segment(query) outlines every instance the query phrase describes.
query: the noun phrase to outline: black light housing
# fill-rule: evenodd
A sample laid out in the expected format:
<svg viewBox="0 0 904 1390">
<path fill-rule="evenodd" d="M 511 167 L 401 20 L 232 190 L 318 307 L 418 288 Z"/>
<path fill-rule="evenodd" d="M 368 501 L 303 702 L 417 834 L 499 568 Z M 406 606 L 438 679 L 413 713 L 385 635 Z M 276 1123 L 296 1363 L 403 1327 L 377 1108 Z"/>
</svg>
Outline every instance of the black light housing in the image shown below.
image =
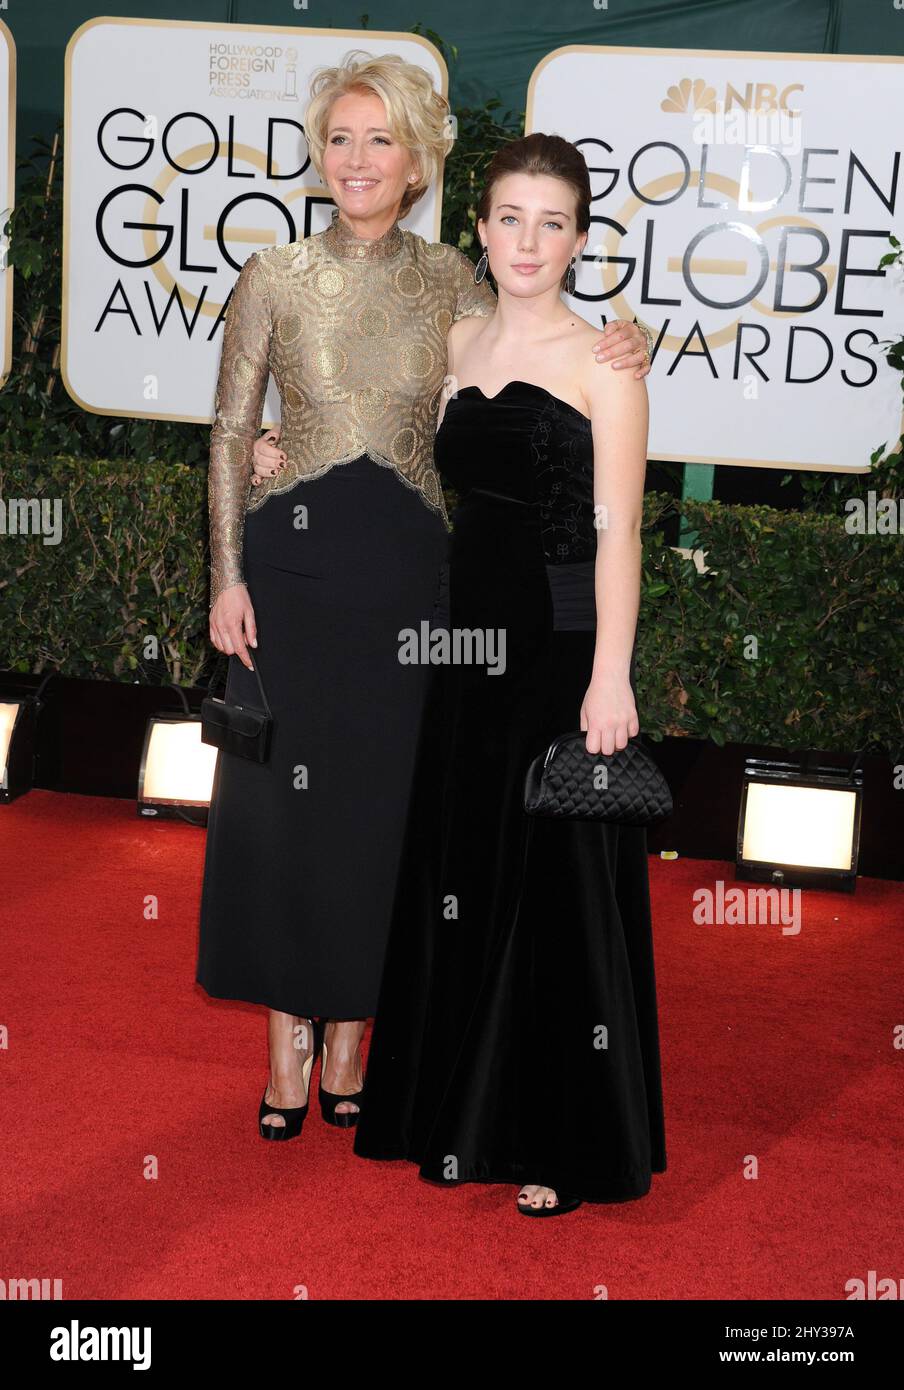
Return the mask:
<svg viewBox="0 0 904 1390">
<path fill-rule="evenodd" d="M 24 692 L 17 690 L 6 680 L 0 691 L 0 804 L 10 803 L 31 789 L 34 785 L 37 725 L 40 712 L 45 705 L 41 697 L 48 683 L 58 674 L 55 670 L 45 674 L 36 689 Z"/>
<path fill-rule="evenodd" d="M 862 809 L 863 781 L 858 758 L 850 769 L 818 765 L 814 754 L 806 754 L 796 762 L 746 758 L 737 835 L 736 878 L 740 880 L 851 892 L 855 891 Z"/>
<path fill-rule="evenodd" d="M 218 750 L 201 741 L 201 715 L 163 710 L 148 719 L 140 763 L 137 800 L 138 816 L 185 820 L 202 827 L 207 821 Z"/>
<path fill-rule="evenodd" d="M 37 705 L 33 696 L 0 696 L 0 802 L 8 804 L 32 788 L 34 777 L 35 738 L 37 725 Z"/>
</svg>

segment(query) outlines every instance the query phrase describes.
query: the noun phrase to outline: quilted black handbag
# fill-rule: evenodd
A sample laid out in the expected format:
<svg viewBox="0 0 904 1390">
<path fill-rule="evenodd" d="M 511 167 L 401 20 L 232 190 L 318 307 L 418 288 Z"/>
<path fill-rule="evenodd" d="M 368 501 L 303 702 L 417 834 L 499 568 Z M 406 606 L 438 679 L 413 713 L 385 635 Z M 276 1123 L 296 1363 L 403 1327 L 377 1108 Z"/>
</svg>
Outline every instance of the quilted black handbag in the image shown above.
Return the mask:
<svg viewBox="0 0 904 1390">
<path fill-rule="evenodd" d="M 524 810 L 531 815 L 570 819 L 595 820 L 635 826 L 649 826 L 671 814 L 673 806 L 670 790 L 659 768 L 635 736 L 625 747 L 609 755 L 586 752 L 586 733 L 578 731 L 555 738 L 545 753 L 534 759 L 527 772 L 524 791 Z"/>
<path fill-rule="evenodd" d="M 211 696 L 204 698 L 201 705 L 202 741 L 221 750 L 263 763 L 268 760 L 272 727 L 272 715 L 260 675 L 258 654 L 256 649 L 252 660 L 264 708 L 264 711 Z"/>
</svg>

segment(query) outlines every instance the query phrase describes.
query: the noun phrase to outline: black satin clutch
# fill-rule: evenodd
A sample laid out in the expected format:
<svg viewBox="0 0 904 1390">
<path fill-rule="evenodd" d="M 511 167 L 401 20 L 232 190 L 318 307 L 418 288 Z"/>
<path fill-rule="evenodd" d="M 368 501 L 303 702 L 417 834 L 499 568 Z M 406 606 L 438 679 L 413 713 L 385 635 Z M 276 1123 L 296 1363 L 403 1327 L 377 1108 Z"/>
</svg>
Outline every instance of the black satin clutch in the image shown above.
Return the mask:
<svg viewBox="0 0 904 1390">
<path fill-rule="evenodd" d="M 586 734 L 580 731 L 565 734 L 553 740 L 548 749 L 531 763 L 526 775 L 524 793 L 524 811 L 530 815 L 569 819 L 594 820 L 634 826 L 648 826 L 670 815 L 673 808 L 671 793 L 661 771 L 635 735 L 624 748 L 609 755 L 586 752 Z"/>
<path fill-rule="evenodd" d="M 252 661 L 264 708 L 260 710 L 212 696 L 204 698 L 201 705 L 201 741 L 224 751 L 262 763 L 268 760 L 272 727 L 272 715 L 260 675 L 258 655 L 256 649 Z"/>
</svg>

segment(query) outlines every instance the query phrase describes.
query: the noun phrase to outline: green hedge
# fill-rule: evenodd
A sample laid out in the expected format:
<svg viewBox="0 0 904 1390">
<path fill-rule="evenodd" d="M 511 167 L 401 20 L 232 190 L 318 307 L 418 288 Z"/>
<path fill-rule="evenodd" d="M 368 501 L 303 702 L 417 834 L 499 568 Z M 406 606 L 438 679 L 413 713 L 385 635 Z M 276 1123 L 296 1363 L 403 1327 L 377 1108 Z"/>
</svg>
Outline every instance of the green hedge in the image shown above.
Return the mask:
<svg viewBox="0 0 904 1390">
<path fill-rule="evenodd" d="M 766 507 L 648 498 L 643 593 L 638 642 L 638 711 L 650 732 L 710 737 L 716 742 L 759 743 L 783 748 L 886 752 L 892 757 L 904 744 L 904 699 L 900 677 L 904 667 L 904 538 L 900 534 L 855 536 L 846 531 L 843 505 L 833 514 L 785 512 Z M 707 572 L 699 574 L 693 562 L 663 544 L 662 525 L 667 513 L 681 509 L 705 554 Z"/>
<path fill-rule="evenodd" d="M 0 456 L 0 495 L 7 507 L 11 498 L 61 500 L 63 536 L 59 545 L 44 545 L 40 536 L 1 536 L 5 557 L 0 592 L 0 668 L 38 673 L 55 668 L 70 676 L 195 685 L 218 655 L 207 640 L 208 586 L 206 543 L 206 469 L 181 464 L 96 460 L 57 456 L 39 465 L 18 456 Z"/>
<path fill-rule="evenodd" d="M 651 493 L 645 499 L 644 566 L 637 658 L 639 712 L 644 732 L 794 748 L 900 750 L 904 728 L 904 600 L 901 535 L 848 535 L 842 507 L 834 516 L 686 501 Z M 203 684 L 218 656 L 207 640 L 206 469 L 182 464 L 52 458 L 40 465 L 18 455 L 0 456 L 0 499 L 60 499 L 63 528 L 61 544 L 45 546 L 39 536 L 2 535 L 6 559 L 0 584 L 0 668 L 35 673 L 57 668 L 67 675 L 159 683 Z M 666 543 L 666 526 L 681 509 L 706 558 L 706 573 Z"/>
</svg>

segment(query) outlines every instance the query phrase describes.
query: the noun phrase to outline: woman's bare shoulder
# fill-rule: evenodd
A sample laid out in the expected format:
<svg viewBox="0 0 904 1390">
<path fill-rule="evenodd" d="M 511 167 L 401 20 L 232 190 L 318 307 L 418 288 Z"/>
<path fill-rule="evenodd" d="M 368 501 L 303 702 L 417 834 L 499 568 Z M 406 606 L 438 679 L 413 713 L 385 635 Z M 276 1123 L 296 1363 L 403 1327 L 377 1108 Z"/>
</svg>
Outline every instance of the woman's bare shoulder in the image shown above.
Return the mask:
<svg viewBox="0 0 904 1390">
<path fill-rule="evenodd" d="M 486 316 L 478 315 L 467 315 L 453 322 L 447 333 L 447 369 L 450 374 L 458 375 L 462 370 L 475 343 L 486 327 L 488 321 Z"/>
<path fill-rule="evenodd" d="M 647 395 L 645 381 L 635 377 L 634 370 L 613 367 L 613 358 L 600 363 L 590 349 L 604 337 L 604 331 L 602 327 L 590 323 L 579 315 L 574 315 L 575 325 L 571 342 L 574 354 L 573 361 L 577 378 L 589 404 L 595 399 L 610 398 L 614 395 L 643 396 Z"/>
<path fill-rule="evenodd" d="M 597 325 L 592 324 L 580 315 L 572 312 L 571 319 L 570 337 L 572 341 L 580 346 L 590 346 L 603 336 L 603 329 Z"/>
<path fill-rule="evenodd" d="M 447 332 L 447 340 L 451 343 L 461 344 L 466 342 L 487 326 L 487 316 L 480 314 L 475 315 L 465 315 L 451 324 Z"/>
</svg>

